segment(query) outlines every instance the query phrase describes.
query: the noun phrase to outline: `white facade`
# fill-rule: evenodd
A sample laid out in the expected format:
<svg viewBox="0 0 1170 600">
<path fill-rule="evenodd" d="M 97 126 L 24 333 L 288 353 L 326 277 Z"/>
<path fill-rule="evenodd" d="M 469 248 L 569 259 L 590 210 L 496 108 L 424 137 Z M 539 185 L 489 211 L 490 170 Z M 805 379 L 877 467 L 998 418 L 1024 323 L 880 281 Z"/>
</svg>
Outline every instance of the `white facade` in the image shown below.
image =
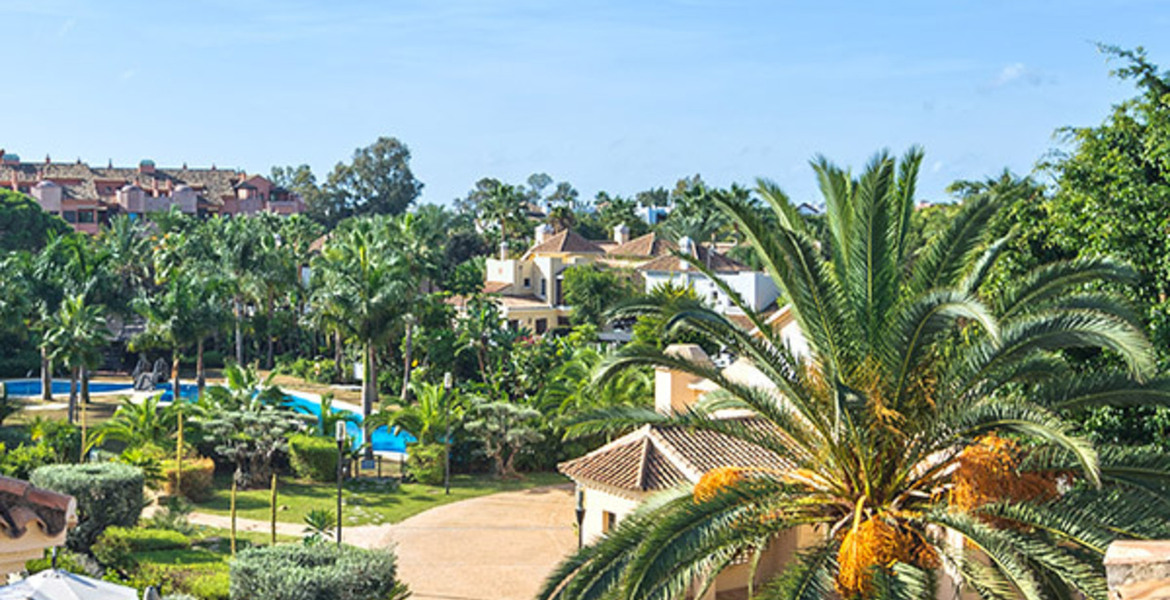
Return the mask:
<svg viewBox="0 0 1170 600">
<path fill-rule="evenodd" d="M 669 283 L 677 287 L 691 287 L 699 297 L 707 301 L 718 311 L 725 314 L 740 314 L 731 301 L 714 283 L 701 273 L 693 271 L 645 271 L 643 275 L 645 283 L 645 291 L 648 293 L 659 285 Z M 754 311 L 761 311 L 779 298 L 779 289 L 769 276 L 763 272 L 747 271 L 717 273 L 718 277 L 742 297 L 746 304 Z"/>
</svg>

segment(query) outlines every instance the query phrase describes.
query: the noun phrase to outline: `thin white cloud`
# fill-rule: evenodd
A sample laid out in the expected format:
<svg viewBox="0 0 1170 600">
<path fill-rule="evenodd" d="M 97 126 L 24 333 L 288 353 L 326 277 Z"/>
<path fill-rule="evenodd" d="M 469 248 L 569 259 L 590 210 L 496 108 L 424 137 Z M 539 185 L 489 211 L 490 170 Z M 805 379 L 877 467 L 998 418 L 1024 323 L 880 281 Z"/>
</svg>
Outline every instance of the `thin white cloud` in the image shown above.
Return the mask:
<svg viewBox="0 0 1170 600">
<path fill-rule="evenodd" d="M 136 74 L 136 69 L 127 69 L 120 74 L 120 80 L 126 81 L 132 79 Z"/>
<path fill-rule="evenodd" d="M 983 87 L 988 91 L 1013 85 L 1024 84 L 1031 86 L 1038 86 L 1048 83 L 1053 83 L 1054 79 L 1021 62 L 1017 62 L 1004 66 L 995 77 Z"/>
<path fill-rule="evenodd" d="M 66 36 L 76 25 L 77 21 L 75 18 L 68 18 L 64 22 L 58 30 L 56 34 L 57 38 L 62 38 Z"/>
<path fill-rule="evenodd" d="M 1004 67 L 996 78 L 992 83 L 993 87 L 1001 87 L 1019 79 L 1028 73 L 1027 67 L 1022 63 L 1014 63 Z"/>
</svg>

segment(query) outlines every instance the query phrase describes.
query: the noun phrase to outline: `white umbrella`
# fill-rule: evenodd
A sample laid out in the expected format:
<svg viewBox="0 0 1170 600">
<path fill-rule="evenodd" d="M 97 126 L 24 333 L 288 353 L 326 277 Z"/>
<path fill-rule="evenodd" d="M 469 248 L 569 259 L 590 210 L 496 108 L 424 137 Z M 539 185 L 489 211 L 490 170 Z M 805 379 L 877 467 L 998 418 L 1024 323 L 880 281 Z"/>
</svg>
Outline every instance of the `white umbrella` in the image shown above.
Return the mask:
<svg viewBox="0 0 1170 600">
<path fill-rule="evenodd" d="M 137 590 L 132 588 L 49 568 L 11 585 L 0 587 L 0 600 L 138 600 Z"/>
</svg>

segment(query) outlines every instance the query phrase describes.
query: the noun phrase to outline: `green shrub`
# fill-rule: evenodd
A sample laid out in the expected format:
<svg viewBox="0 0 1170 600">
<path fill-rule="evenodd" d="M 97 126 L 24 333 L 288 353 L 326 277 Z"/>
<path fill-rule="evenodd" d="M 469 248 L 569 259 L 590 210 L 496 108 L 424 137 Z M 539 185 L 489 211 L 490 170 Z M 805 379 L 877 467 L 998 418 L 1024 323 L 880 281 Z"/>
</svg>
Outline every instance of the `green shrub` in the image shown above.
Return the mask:
<svg viewBox="0 0 1170 600">
<path fill-rule="evenodd" d="M 210 458 L 185 459 L 182 466 L 181 490 L 176 489 L 178 470 L 175 460 L 166 460 L 162 462 L 162 469 L 165 480 L 164 490 L 166 495 L 174 497 L 180 495 L 194 502 L 200 502 L 210 499 L 214 493 L 213 479 L 215 464 Z"/>
<path fill-rule="evenodd" d="M 4 443 L 0 441 L 0 474 L 21 479 L 27 479 L 32 471 L 42 466 L 56 463 L 56 457 L 52 449 L 46 445 L 36 444 L 27 444 L 16 447 L 8 451 Z"/>
<path fill-rule="evenodd" d="M 331 438 L 301 434 L 289 437 L 290 463 L 298 477 L 319 482 L 336 481 L 338 455 L 336 442 Z"/>
<path fill-rule="evenodd" d="M 194 535 L 197 531 L 196 527 L 189 522 L 189 515 L 193 510 L 191 503 L 181 497 L 173 496 L 165 499 L 161 510 L 155 511 L 153 515 L 145 520 L 145 527 L 175 531 L 188 536 Z"/>
<path fill-rule="evenodd" d="M 112 526 L 131 527 L 136 523 L 144 506 L 143 491 L 144 484 L 142 471 L 132 466 L 115 463 L 92 463 L 72 465 L 53 465 L 41 467 L 31 473 L 30 482 L 39 487 L 74 496 L 77 502 L 78 525 L 68 532 L 67 547 L 78 552 L 89 552 L 91 547 L 106 528 Z"/>
<path fill-rule="evenodd" d="M 85 558 L 67 549 L 61 549 L 58 553 L 56 564 L 57 569 L 71 573 L 88 576 L 90 574 L 84 565 Z M 25 565 L 25 570 L 31 575 L 52 568 L 53 562 L 51 549 L 46 549 L 43 558 L 28 560 Z"/>
<path fill-rule="evenodd" d="M 147 443 L 142 445 L 124 449 L 115 459 L 116 461 L 142 470 L 145 483 L 152 489 L 157 489 L 163 480 L 162 462 L 170 455 L 167 451 L 154 444 Z"/>
<path fill-rule="evenodd" d="M 188 548 L 191 541 L 184 535 L 175 531 L 159 529 L 147 529 L 112 526 L 103 532 L 92 547 L 92 553 L 95 559 L 105 566 L 125 571 L 134 568 L 137 563 L 133 555 L 140 552 L 181 549 Z"/>
<path fill-rule="evenodd" d="M 192 596 L 201 600 L 228 600 L 230 596 L 230 573 L 226 572 L 205 573 L 197 574 L 175 585 Z"/>
<path fill-rule="evenodd" d="M 55 463 L 70 463 L 79 460 L 81 448 L 81 435 L 79 427 L 61 419 L 53 419 L 38 417 L 29 424 L 29 430 L 32 440 L 38 444 L 47 446 L 53 451 Z"/>
<path fill-rule="evenodd" d="M 279 372 L 292 375 L 305 380 L 317 383 L 331 383 L 335 374 L 336 364 L 332 359 L 320 359 L 314 360 L 301 357 L 294 360 L 283 358 L 279 361 L 278 368 Z"/>
<path fill-rule="evenodd" d="M 426 444 L 418 443 L 410 446 L 408 454 L 407 469 L 408 474 L 417 482 L 432 485 L 442 484 L 444 479 L 445 446 L 441 444 Z"/>
<path fill-rule="evenodd" d="M 231 563 L 230 574 L 231 598 L 235 600 L 262 598 L 269 600 L 297 600 L 304 599 L 327 600 L 384 600 L 400 590 L 395 581 L 396 570 L 395 557 L 390 551 L 367 550 L 331 544 L 317 544 L 311 545 L 290 544 L 246 550 Z"/>
</svg>

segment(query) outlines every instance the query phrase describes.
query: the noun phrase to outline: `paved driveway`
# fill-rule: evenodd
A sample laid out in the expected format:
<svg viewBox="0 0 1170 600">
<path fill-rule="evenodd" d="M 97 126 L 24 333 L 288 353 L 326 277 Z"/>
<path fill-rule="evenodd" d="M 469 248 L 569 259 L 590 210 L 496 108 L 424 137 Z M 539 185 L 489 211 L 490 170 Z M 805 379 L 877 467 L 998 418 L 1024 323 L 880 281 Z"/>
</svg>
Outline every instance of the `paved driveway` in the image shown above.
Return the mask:
<svg viewBox="0 0 1170 600">
<path fill-rule="evenodd" d="M 570 485 L 501 493 L 467 500 L 435 508 L 382 530 L 384 535 L 375 545 L 396 547 L 399 577 L 410 585 L 415 600 L 531 600 L 546 577 L 559 562 L 576 548 L 574 504 Z"/>
</svg>

